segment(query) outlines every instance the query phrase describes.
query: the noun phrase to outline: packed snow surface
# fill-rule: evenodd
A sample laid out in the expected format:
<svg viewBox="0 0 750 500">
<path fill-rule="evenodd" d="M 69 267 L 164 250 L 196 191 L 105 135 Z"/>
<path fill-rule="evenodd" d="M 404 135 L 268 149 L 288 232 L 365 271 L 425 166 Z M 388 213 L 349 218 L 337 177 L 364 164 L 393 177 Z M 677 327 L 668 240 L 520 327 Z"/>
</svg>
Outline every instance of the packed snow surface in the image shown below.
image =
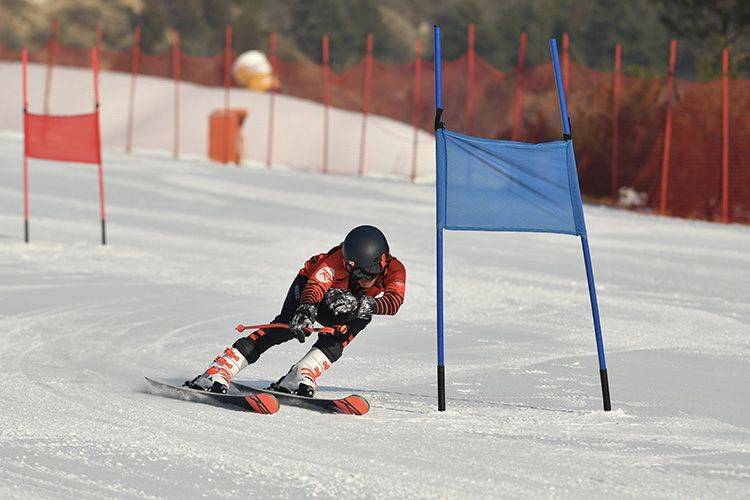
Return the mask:
<svg viewBox="0 0 750 500">
<path fill-rule="evenodd" d="M 435 359 L 434 188 L 388 181 L 112 154 L 104 156 L 109 245 L 100 246 L 96 169 L 90 166 L 31 161 L 31 244 L 22 242 L 21 141 L 0 139 L 0 496 L 4 498 L 300 498 L 306 496 L 349 498 L 623 497 L 704 498 L 747 497 L 750 480 L 750 228 L 661 218 L 589 206 L 585 208 L 600 300 L 614 411 L 602 412 L 593 330 L 579 241 L 571 236 L 494 233 L 447 233 L 446 238 L 446 338 L 447 412 L 436 412 Z M 322 396 L 362 393 L 373 407 L 365 417 L 330 415 L 289 407 L 267 416 L 149 394 L 143 376 L 180 382 L 201 372 L 222 349 L 236 340 L 235 324 L 269 321 L 277 313 L 289 284 L 305 259 L 340 242 L 349 229 L 364 222 L 381 227 L 408 271 L 406 303 L 396 317 L 377 317 L 320 380 Z M 262 384 L 281 376 L 310 346 L 291 341 L 272 350 L 239 375 L 241 380 Z"/>
</svg>

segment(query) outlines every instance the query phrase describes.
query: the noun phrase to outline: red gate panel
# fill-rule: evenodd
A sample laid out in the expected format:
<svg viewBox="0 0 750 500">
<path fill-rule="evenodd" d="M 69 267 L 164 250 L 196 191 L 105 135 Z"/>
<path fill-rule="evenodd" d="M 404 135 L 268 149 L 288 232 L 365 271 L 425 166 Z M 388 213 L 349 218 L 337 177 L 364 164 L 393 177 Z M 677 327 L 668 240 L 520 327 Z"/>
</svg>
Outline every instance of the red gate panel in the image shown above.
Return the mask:
<svg viewBox="0 0 750 500">
<path fill-rule="evenodd" d="M 25 113 L 25 141 L 26 157 L 59 161 L 98 164 L 100 161 L 98 119 L 97 113 L 56 116 Z"/>
</svg>

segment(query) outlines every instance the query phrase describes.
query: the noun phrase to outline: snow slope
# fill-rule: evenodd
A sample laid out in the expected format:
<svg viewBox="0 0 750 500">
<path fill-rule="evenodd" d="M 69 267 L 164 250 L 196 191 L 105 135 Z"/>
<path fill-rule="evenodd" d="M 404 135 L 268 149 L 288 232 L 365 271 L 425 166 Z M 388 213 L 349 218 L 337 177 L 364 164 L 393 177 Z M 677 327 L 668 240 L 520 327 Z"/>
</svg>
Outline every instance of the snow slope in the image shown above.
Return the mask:
<svg viewBox="0 0 750 500">
<path fill-rule="evenodd" d="M 586 207 L 594 265 L 599 288 L 614 410 L 602 413 L 591 321 L 579 243 L 573 237 L 554 235 L 450 233 L 446 234 L 446 290 L 448 412 L 435 411 L 434 232 L 432 187 L 376 180 L 110 154 L 105 159 L 110 246 L 100 247 L 95 168 L 31 162 L 31 245 L 21 242 L 21 142 L 0 138 L 0 498 L 195 498 L 199 497 L 298 498 L 305 496 L 362 498 L 599 497 L 717 498 L 747 497 L 750 486 L 750 253 L 750 229 L 644 216 L 597 207 Z M 379 318 L 348 347 L 343 358 L 321 379 L 324 394 L 362 393 L 370 399 L 373 411 L 363 417 L 324 415 L 285 406 L 273 417 L 148 395 L 143 375 L 179 381 L 199 373 L 219 350 L 236 340 L 235 324 L 272 319 L 293 276 L 306 258 L 339 242 L 347 230 L 362 222 L 380 225 L 409 271 L 406 303 L 397 317 Z M 308 348 L 291 341 L 272 350 L 239 377 L 247 381 L 268 381 L 282 375 Z"/>
</svg>

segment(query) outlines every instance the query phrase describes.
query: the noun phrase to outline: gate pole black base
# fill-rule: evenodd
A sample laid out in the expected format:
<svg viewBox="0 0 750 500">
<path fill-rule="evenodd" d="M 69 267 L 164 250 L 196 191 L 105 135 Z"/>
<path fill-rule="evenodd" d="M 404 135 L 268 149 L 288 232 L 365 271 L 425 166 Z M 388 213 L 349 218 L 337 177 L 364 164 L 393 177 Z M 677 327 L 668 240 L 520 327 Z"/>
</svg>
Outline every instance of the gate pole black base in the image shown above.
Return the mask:
<svg viewBox="0 0 750 500">
<path fill-rule="evenodd" d="M 444 365 L 437 365 L 438 385 L 438 411 L 446 411 L 445 386 L 445 376 Z"/>
<path fill-rule="evenodd" d="M 604 411 L 611 411 L 611 405 L 609 388 L 607 370 L 605 369 L 600 369 L 600 376 L 602 391 L 603 401 L 603 405 Z"/>
<path fill-rule="evenodd" d="M 25 219 L 24 222 L 24 237 L 25 243 L 29 243 L 29 223 L 28 219 Z"/>
<path fill-rule="evenodd" d="M 102 238 L 102 245 L 106 245 L 106 224 L 104 219 L 101 220 Z"/>
</svg>

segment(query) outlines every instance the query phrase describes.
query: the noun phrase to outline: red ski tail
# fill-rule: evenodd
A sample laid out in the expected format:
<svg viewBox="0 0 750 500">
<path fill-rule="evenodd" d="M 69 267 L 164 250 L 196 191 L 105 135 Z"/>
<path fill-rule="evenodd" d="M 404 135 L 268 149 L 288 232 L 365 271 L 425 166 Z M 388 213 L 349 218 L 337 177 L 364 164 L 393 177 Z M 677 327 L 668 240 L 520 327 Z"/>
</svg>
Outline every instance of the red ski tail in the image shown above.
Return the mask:
<svg viewBox="0 0 750 500">
<path fill-rule="evenodd" d="M 279 404 L 276 398 L 270 394 L 260 393 L 256 395 L 247 395 L 243 397 L 254 412 L 264 414 L 275 414 L 279 409 Z"/>
<path fill-rule="evenodd" d="M 355 395 L 349 395 L 351 396 L 334 401 L 334 403 L 339 412 L 346 414 L 363 415 L 369 411 L 369 403 L 362 397 Z"/>
</svg>

